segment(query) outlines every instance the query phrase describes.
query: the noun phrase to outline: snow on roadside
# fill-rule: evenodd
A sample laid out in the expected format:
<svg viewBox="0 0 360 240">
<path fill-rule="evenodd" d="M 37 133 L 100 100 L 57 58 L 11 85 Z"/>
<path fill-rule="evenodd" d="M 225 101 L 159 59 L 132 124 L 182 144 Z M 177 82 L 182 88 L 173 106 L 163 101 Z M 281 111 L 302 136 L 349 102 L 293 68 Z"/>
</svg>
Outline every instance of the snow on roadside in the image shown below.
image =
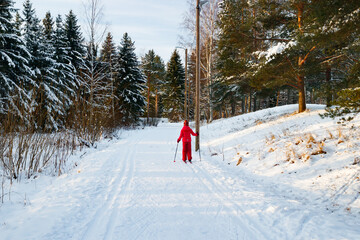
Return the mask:
<svg viewBox="0 0 360 240">
<path fill-rule="evenodd" d="M 360 158 L 358 154 L 360 145 L 360 117 L 356 117 L 353 121 L 340 125 L 330 118 L 321 119 L 319 113 L 324 113 L 324 106 L 316 105 L 308 105 L 308 111 L 296 115 L 297 105 L 290 105 L 260 111 L 235 117 L 227 120 L 219 120 L 207 126 L 203 126 L 201 130 L 203 141 L 203 152 L 208 152 L 209 162 L 215 166 L 223 168 L 227 166 L 226 171 L 231 172 L 234 177 L 229 179 L 229 183 L 233 182 L 237 175 L 266 187 L 289 200 L 297 199 L 305 205 L 304 210 L 313 208 L 322 211 L 341 215 L 342 221 L 360 224 L 359 218 L 360 214 Z"/>
<path fill-rule="evenodd" d="M 173 162 L 176 140 L 182 124 L 160 123 L 158 128 L 147 128 L 122 132 L 120 140 L 99 143 L 97 149 L 88 149 L 70 158 L 71 165 L 77 163 L 77 168 L 57 178 L 43 176 L 12 185 L 11 199 L 0 206 L 0 229 L 10 235 L 16 232 L 17 236 L 44 237 L 40 239 L 89 239 L 94 239 L 101 232 L 93 226 L 103 227 L 108 240 L 123 226 L 129 226 L 125 231 L 129 236 L 154 236 L 150 239 L 162 239 L 156 236 L 166 236 L 170 239 L 179 239 L 183 236 L 196 236 L 198 240 L 211 235 L 215 239 L 223 239 L 219 235 L 236 236 L 234 229 L 249 234 L 244 239 L 295 239 L 360 239 L 360 221 L 359 182 L 360 162 L 357 154 L 360 144 L 359 132 L 360 120 L 359 116 L 344 126 L 329 118 L 321 119 L 318 114 L 324 111 L 324 106 L 308 105 L 309 111 L 296 115 L 297 105 L 289 105 L 255 112 L 227 119 L 221 119 L 201 127 L 201 163 L 198 154 L 194 153 L 194 165 L 186 166 L 180 162 L 180 147 L 178 153 L 179 161 Z M 181 219 L 197 224 L 190 230 L 173 227 L 175 232 L 157 224 L 156 221 L 169 222 Z M 150 227 L 139 234 L 136 225 L 139 221 Z M 33 232 L 23 232 L 39 223 L 45 225 Z M 181 184 L 184 179 L 189 184 Z M 134 224 L 128 225 L 130 219 Z"/>
</svg>

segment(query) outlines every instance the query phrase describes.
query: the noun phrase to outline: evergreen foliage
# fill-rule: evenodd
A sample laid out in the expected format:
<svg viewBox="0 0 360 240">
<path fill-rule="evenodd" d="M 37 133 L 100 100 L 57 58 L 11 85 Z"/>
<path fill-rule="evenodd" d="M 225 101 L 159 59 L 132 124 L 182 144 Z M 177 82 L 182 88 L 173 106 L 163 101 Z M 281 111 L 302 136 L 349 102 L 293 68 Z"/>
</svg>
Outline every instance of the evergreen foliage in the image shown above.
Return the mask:
<svg viewBox="0 0 360 240">
<path fill-rule="evenodd" d="M 100 61 L 105 64 L 104 65 L 105 74 L 104 79 L 106 80 L 104 81 L 108 83 L 109 94 L 108 105 L 110 105 L 110 111 L 112 123 L 113 128 L 114 127 L 118 124 L 116 124 L 115 115 L 115 98 L 114 79 L 116 68 L 117 51 L 116 48 L 115 43 L 114 43 L 112 34 L 109 32 L 107 35 L 100 52 Z"/>
<path fill-rule="evenodd" d="M 145 94 L 147 98 L 147 104 L 146 113 L 148 121 L 150 117 L 157 118 L 159 117 L 159 113 L 161 113 L 162 106 L 161 101 L 161 87 L 164 83 L 165 73 L 166 75 L 165 66 L 160 56 L 155 54 L 154 50 L 149 50 L 142 59 L 142 69 L 146 78 L 147 91 Z"/>
<path fill-rule="evenodd" d="M 70 48 L 67 39 L 61 15 L 58 15 L 55 22 L 56 27 L 52 36 L 53 46 L 54 46 L 55 74 L 56 81 L 59 83 L 62 94 L 61 100 L 64 107 L 65 112 L 67 112 L 72 104 L 72 100 L 75 95 L 75 91 L 77 87 L 75 83 L 75 78 L 76 80 L 75 73 L 76 71 L 74 67 L 71 63 L 71 58 L 69 55 Z"/>
<path fill-rule="evenodd" d="M 340 122 L 347 121 L 351 121 L 354 117 L 356 115 L 360 112 L 360 88 L 350 88 L 348 89 L 344 89 L 340 91 L 336 94 L 339 96 L 337 98 L 333 103 L 336 107 L 330 107 L 326 108 L 326 113 L 320 115 L 322 118 L 327 117 L 333 118 L 340 117 Z M 346 117 L 343 115 L 347 115 Z"/>
<path fill-rule="evenodd" d="M 87 49 L 76 15 L 71 10 L 63 20 L 60 15 L 54 20 L 49 11 L 41 22 L 36 16 L 30 0 L 25 1 L 21 15 L 14 9 L 12 0 L 0 0 L 0 118 L 15 122 L 20 127 L 32 131 L 58 131 L 65 128 L 74 130 L 81 129 L 83 134 L 104 129 L 99 125 L 106 125 L 110 120 L 112 127 L 135 124 L 141 117 L 167 117 L 172 121 L 178 121 L 183 118 L 185 72 L 178 53 L 174 51 L 166 67 L 161 58 L 152 50 L 145 54 L 140 67 L 136 57 L 134 43 L 126 33 L 118 50 L 109 32 L 98 55 L 98 48 L 92 38 Z M 218 14 L 217 30 L 206 25 L 211 22 L 203 21 L 201 63 L 201 112 L 206 118 L 228 116 L 277 105 L 285 94 L 286 103 L 292 103 L 295 90 L 298 95 L 299 111 L 306 110 L 306 101 L 336 105 L 323 115 L 332 117 L 358 112 L 358 88 L 360 84 L 360 8 L 357 0 L 343 1 L 339 0 L 319 1 L 262 0 L 256 1 L 234 0 L 222 0 Z M 195 80 L 195 52 L 189 48 L 190 58 L 188 66 L 190 118 L 193 114 Z M 204 21 L 208 13 L 204 7 L 202 15 Z M 219 34 L 208 38 L 209 30 Z"/>
<path fill-rule="evenodd" d="M 23 12 L 24 18 L 24 40 L 25 38 L 27 48 L 31 54 L 30 63 L 31 68 L 35 74 L 34 79 L 37 87 L 32 90 L 32 106 L 33 110 L 32 115 L 34 119 L 33 124 L 34 129 L 44 130 L 48 131 L 57 130 L 61 127 L 61 123 L 59 119 L 64 113 L 61 97 L 62 93 L 58 82 L 55 76 L 55 72 L 54 47 L 52 42 L 53 36 L 53 23 L 50 13 L 48 13 L 44 21 L 47 24 L 45 28 L 41 25 L 29 0 L 24 3 L 24 8 Z"/>
<path fill-rule="evenodd" d="M 75 15 L 71 10 L 67 16 L 66 14 L 65 25 L 66 26 L 64 26 L 67 43 L 69 47 L 69 51 L 68 53 L 70 57 L 72 65 L 79 75 L 79 71 L 83 68 L 85 64 L 85 60 L 84 60 L 87 54 L 86 48 L 83 43 L 84 39 L 80 30 L 80 26 L 78 25 L 78 21 L 76 16 Z"/>
<path fill-rule="evenodd" d="M 23 41 L 20 37 L 20 33 L 13 21 L 12 13 L 14 12 L 13 5 L 13 1 L 9 0 L 2 0 L 0 3 L 0 87 L 0 113 L 1 117 L 10 112 L 15 117 L 22 120 L 23 122 L 28 124 L 29 120 L 26 113 L 29 109 L 30 97 L 29 99 L 28 91 L 34 84 L 30 78 L 33 74 L 29 66 L 29 61 L 30 55 Z"/>
<path fill-rule="evenodd" d="M 114 43 L 112 34 L 109 32 L 107 35 L 105 40 L 102 46 L 102 48 L 100 52 L 100 57 L 101 61 L 108 63 L 110 68 L 114 67 L 116 62 L 116 53 L 117 55 L 116 48 L 115 43 Z M 111 66 L 113 67 L 110 67 Z"/>
<path fill-rule="evenodd" d="M 143 114 L 144 110 L 145 103 L 145 99 L 142 94 L 142 92 L 145 88 L 145 77 L 140 69 L 138 61 L 135 52 L 134 42 L 130 38 L 127 33 L 125 33 L 120 44 L 118 53 L 116 75 L 114 80 L 115 90 L 115 95 L 117 99 L 115 106 L 117 115 L 119 115 L 120 123 L 127 125 L 136 123 Z"/>
<path fill-rule="evenodd" d="M 306 110 L 306 96 L 311 95 L 312 102 L 315 97 L 313 92 L 317 92 L 316 96 L 325 99 L 329 106 L 335 95 L 336 90 L 356 84 L 358 79 L 359 39 L 359 23 L 360 13 L 358 0 L 342 1 L 337 0 L 325 1 L 310 1 L 306 0 L 296 1 L 283 0 L 259 1 L 225 0 L 220 3 L 219 24 L 220 31 L 217 48 L 217 66 L 218 76 L 214 88 L 218 93 L 226 91 L 224 95 L 216 98 L 218 105 L 224 104 L 224 96 L 240 96 L 241 93 L 252 92 L 252 90 L 271 93 L 283 89 L 287 86 L 298 90 L 299 112 Z M 240 92 L 231 92 L 236 89 Z"/>
<path fill-rule="evenodd" d="M 166 78 L 165 76 L 164 93 L 163 101 L 164 107 L 164 113 L 167 118 L 172 121 L 180 121 L 183 117 L 184 95 L 185 73 L 183 65 L 182 65 L 180 57 L 177 51 L 175 50 L 172 55 L 167 65 Z"/>
</svg>

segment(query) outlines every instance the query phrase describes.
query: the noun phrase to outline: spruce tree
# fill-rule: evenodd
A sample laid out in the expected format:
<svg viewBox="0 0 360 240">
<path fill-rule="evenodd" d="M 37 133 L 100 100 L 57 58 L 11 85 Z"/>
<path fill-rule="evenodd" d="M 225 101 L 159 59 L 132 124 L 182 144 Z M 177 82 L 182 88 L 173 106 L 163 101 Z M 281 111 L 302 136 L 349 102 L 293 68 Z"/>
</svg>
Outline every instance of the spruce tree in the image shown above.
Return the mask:
<svg viewBox="0 0 360 240">
<path fill-rule="evenodd" d="M 114 66 L 115 64 L 116 52 L 116 48 L 115 43 L 114 43 L 112 34 L 109 31 L 104 42 L 102 46 L 102 48 L 100 52 L 100 57 L 101 61 L 108 63 L 110 66 Z"/>
<path fill-rule="evenodd" d="M 55 71 L 55 75 L 56 81 L 59 83 L 61 94 L 62 92 L 61 99 L 65 112 L 67 112 L 72 104 L 72 100 L 75 95 L 75 91 L 77 87 L 76 82 L 75 69 L 71 62 L 71 58 L 69 54 L 70 49 L 65 32 L 64 26 L 61 15 L 58 15 L 55 22 L 55 29 L 52 35 L 52 39 L 54 48 Z"/>
<path fill-rule="evenodd" d="M 172 55 L 167 65 L 166 78 L 165 76 L 164 93 L 163 101 L 164 107 L 164 112 L 167 118 L 171 121 L 179 121 L 183 118 L 184 104 L 184 95 L 185 73 L 183 65 L 182 65 L 180 57 L 177 51 L 175 50 Z"/>
<path fill-rule="evenodd" d="M 79 134 L 83 134 L 86 130 L 88 118 L 87 114 L 86 93 L 88 93 L 88 87 L 84 79 L 85 75 L 86 63 L 85 58 L 87 54 L 86 48 L 83 43 L 84 39 L 80 30 L 80 26 L 78 24 L 77 19 L 74 13 L 71 10 L 68 15 L 65 16 L 64 27 L 65 41 L 67 45 L 66 48 L 67 54 L 69 61 L 70 69 L 74 71 L 71 78 L 67 80 L 66 86 L 68 86 L 72 94 L 74 92 L 76 96 L 71 96 L 72 104 L 67 112 L 67 126 L 76 130 Z"/>
<path fill-rule="evenodd" d="M 62 93 L 58 82 L 55 77 L 55 71 L 54 48 L 52 42 L 52 27 L 48 26 L 48 31 L 45 35 L 44 27 L 40 25 L 40 20 L 36 17 L 35 12 L 29 0 L 24 3 L 24 8 L 23 12 L 24 18 L 24 40 L 25 38 L 27 48 L 31 55 L 30 62 L 30 66 L 35 73 L 34 80 L 37 86 L 32 92 L 33 106 L 33 112 L 31 112 L 33 119 L 34 129 L 39 130 L 53 131 L 62 127 L 58 117 L 64 114 L 62 103 L 60 98 Z"/>
<path fill-rule="evenodd" d="M 12 14 L 15 11 L 13 7 L 13 1 L 9 0 L 2 0 L 0 4 L 0 87 L 0 114 L 3 115 L 10 111 L 14 116 L 28 124 L 28 115 L 25 113 L 29 111 L 29 102 L 28 89 L 31 89 L 33 85 L 31 78 L 32 72 L 28 65 L 29 63 L 30 54 L 27 50 L 23 41 L 20 37 L 20 33 L 13 21 Z"/>
<path fill-rule="evenodd" d="M 54 28 L 54 22 L 50 12 L 47 12 L 44 19 L 43 18 L 42 24 L 43 22 L 44 32 L 44 36 L 47 41 L 51 41 L 53 40 Z"/>
<path fill-rule="evenodd" d="M 143 114 L 144 110 L 143 109 L 145 105 L 145 99 L 142 94 L 142 92 L 145 88 L 145 78 L 139 67 L 139 64 L 135 52 L 134 42 L 130 38 L 127 33 L 125 33 L 121 42 L 117 59 L 117 66 L 115 79 L 114 83 L 115 87 L 115 95 L 117 99 L 116 105 L 115 105 L 117 114 L 118 114 L 121 120 L 121 124 L 129 125 L 130 124 L 136 123 Z"/>
<path fill-rule="evenodd" d="M 19 12 L 17 10 L 15 16 L 15 21 L 14 25 L 17 32 L 17 35 L 20 36 L 22 35 L 21 32 L 23 21 Z"/>
<path fill-rule="evenodd" d="M 157 118 L 159 113 L 159 106 L 161 86 L 164 82 L 165 72 L 165 66 L 160 56 L 155 54 L 154 50 L 150 50 L 145 55 L 142 60 L 142 68 L 144 73 L 146 77 L 147 84 L 147 90 L 146 94 L 147 100 L 146 114 L 148 123 L 150 117 Z"/>
<path fill-rule="evenodd" d="M 116 63 L 117 53 L 115 44 L 113 41 L 113 37 L 110 31 L 107 35 L 100 52 L 100 59 L 104 64 L 105 62 L 105 73 L 106 75 L 105 80 L 108 84 L 110 88 L 110 100 L 112 123 L 113 127 L 117 126 L 116 125 L 115 121 L 115 102 L 114 79 L 116 68 Z"/>
<path fill-rule="evenodd" d="M 71 63 L 77 72 L 78 74 L 85 65 L 85 62 L 84 57 L 85 59 L 87 53 L 86 48 L 83 43 L 84 39 L 81 32 L 80 26 L 78 25 L 78 21 L 76 16 L 71 10 L 67 16 L 66 14 L 65 24 L 64 28 L 67 39 L 66 39 L 69 47 L 69 51 L 68 53 L 70 57 L 71 61 Z"/>
</svg>

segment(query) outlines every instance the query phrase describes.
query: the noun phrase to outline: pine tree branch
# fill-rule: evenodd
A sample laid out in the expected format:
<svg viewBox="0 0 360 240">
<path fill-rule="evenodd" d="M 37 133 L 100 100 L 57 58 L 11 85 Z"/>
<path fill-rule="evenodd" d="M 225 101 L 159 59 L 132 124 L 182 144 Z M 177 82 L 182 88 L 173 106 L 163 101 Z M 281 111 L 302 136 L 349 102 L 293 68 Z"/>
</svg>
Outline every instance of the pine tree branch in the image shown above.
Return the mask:
<svg viewBox="0 0 360 240">
<path fill-rule="evenodd" d="M 246 33 L 239 32 L 239 34 L 245 37 L 253 40 L 266 41 L 274 41 L 285 42 L 289 42 L 292 41 L 288 39 L 276 38 L 259 38 L 245 34 Z"/>
<path fill-rule="evenodd" d="M 287 56 L 285 56 L 285 57 L 287 61 L 291 67 L 294 73 L 295 73 L 298 78 L 300 76 L 297 74 L 297 70 L 293 65 Z"/>
<path fill-rule="evenodd" d="M 253 40 L 268 41 L 274 41 L 285 42 L 289 42 L 292 40 L 287 39 L 275 38 L 252 38 Z"/>
<path fill-rule="evenodd" d="M 299 66 L 302 66 L 304 64 L 308 57 L 310 53 L 314 50 L 315 50 L 316 46 L 313 46 L 309 52 L 308 52 L 304 58 L 299 64 Z"/>
<path fill-rule="evenodd" d="M 286 82 L 286 85 L 290 86 L 296 89 L 299 89 L 299 87 L 295 84 L 288 82 Z"/>
<path fill-rule="evenodd" d="M 329 56 L 324 58 L 325 60 L 321 63 L 327 63 L 335 59 L 343 57 L 345 54 L 340 54 L 342 55 L 333 56 Z"/>
<path fill-rule="evenodd" d="M 357 63 L 359 63 L 359 60 L 352 57 L 346 55 L 348 59 L 349 59 Z"/>
</svg>

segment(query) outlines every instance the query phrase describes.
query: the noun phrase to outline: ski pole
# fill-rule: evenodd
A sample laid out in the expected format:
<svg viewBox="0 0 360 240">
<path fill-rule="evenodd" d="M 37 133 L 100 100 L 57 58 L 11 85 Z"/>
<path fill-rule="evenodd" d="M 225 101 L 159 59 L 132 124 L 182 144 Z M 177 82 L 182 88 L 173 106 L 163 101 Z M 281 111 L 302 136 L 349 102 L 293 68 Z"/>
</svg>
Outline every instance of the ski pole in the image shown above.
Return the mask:
<svg viewBox="0 0 360 240">
<path fill-rule="evenodd" d="M 177 151 L 179 142 L 177 142 L 177 145 L 174 158 L 174 162 L 175 162 Z"/>
</svg>

